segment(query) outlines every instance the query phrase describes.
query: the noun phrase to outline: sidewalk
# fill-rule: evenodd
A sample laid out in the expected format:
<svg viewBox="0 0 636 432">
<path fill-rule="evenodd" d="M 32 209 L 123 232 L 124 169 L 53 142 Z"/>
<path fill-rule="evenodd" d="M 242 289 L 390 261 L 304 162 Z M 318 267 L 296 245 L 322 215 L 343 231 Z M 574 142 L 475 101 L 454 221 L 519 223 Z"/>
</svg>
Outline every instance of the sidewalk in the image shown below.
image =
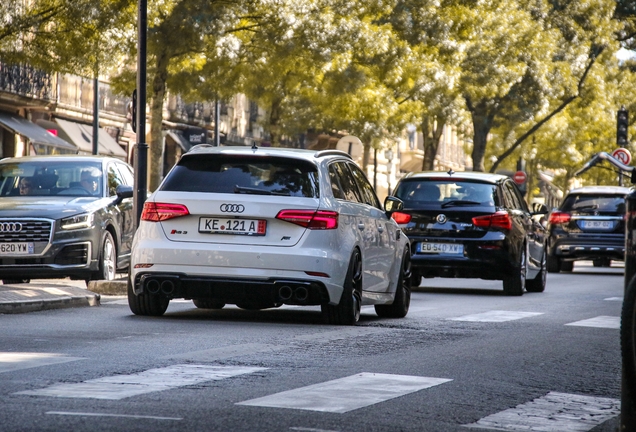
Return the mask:
<svg viewBox="0 0 636 432">
<path fill-rule="evenodd" d="M 89 306 L 100 306 L 101 295 L 126 295 L 126 283 L 124 278 L 111 281 L 91 281 L 87 289 L 84 281 L 72 281 L 68 279 L 50 280 L 34 280 L 30 283 L 20 284 L 0 285 L 0 314 L 12 314 L 62 308 Z"/>
</svg>

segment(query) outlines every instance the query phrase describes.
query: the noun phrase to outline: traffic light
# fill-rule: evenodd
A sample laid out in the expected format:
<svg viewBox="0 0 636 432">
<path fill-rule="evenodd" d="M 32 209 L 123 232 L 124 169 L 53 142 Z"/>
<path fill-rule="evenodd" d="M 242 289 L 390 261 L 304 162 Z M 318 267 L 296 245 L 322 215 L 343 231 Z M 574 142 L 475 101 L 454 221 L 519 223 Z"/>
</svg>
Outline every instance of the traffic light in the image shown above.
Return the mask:
<svg viewBox="0 0 636 432">
<path fill-rule="evenodd" d="M 628 128 L 629 118 L 628 112 L 623 105 L 617 112 L 617 144 L 621 147 L 626 147 L 628 144 Z"/>
</svg>

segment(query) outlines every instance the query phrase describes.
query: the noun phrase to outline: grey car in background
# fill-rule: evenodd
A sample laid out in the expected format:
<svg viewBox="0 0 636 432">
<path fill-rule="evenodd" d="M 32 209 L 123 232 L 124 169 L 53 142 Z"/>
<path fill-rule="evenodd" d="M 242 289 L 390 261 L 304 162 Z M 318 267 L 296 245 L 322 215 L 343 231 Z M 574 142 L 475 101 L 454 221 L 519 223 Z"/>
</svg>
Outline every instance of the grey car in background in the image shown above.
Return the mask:
<svg viewBox="0 0 636 432">
<path fill-rule="evenodd" d="M 134 234 L 133 193 L 133 172 L 131 166 L 116 158 L 96 156 L 36 156 L 0 159 L 0 278 L 5 284 L 10 283 L 28 282 L 32 279 L 69 277 L 80 280 L 112 280 L 117 272 L 128 267 L 132 240 Z"/>
</svg>

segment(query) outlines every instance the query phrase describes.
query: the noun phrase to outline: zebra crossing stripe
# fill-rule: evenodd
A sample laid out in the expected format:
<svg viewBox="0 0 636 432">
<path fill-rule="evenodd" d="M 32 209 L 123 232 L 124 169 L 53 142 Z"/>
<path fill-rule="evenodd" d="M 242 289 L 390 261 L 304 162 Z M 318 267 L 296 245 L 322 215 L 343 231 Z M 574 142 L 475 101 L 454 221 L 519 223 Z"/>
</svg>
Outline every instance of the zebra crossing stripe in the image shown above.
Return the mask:
<svg viewBox="0 0 636 432">
<path fill-rule="evenodd" d="M 43 389 L 23 391 L 14 394 L 26 395 L 77 398 L 86 398 L 116 400 L 157 391 L 197 384 L 203 382 L 223 379 L 244 374 L 252 373 L 267 369 L 259 367 L 219 366 L 181 364 L 162 368 L 150 369 L 139 373 L 128 375 L 118 375 L 90 380 L 73 384 L 57 384 Z"/>
<path fill-rule="evenodd" d="M 30 368 L 58 364 L 80 360 L 84 358 L 66 356 L 62 354 L 54 353 L 20 352 L 0 352 L 0 373 L 13 371 Z"/>
<path fill-rule="evenodd" d="M 464 425 L 465 427 L 506 431 L 548 431 L 571 432 L 585 432 L 614 417 L 620 413 L 620 401 L 616 399 L 553 392 L 546 395 L 515 407 L 483 418 L 475 423 Z"/>
<path fill-rule="evenodd" d="M 451 379 L 385 374 L 363 372 L 351 376 L 278 393 L 238 403 L 240 405 L 279 408 L 285 408 L 314 411 L 339 413 L 343 413 L 388 400 L 451 381 Z"/>
<path fill-rule="evenodd" d="M 620 329 L 620 317 L 608 316 L 599 316 L 594 318 L 578 321 L 566 324 L 565 325 L 569 326 L 573 326 L 592 327 L 601 328 Z"/>
<path fill-rule="evenodd" d="M 521 319 L 541 315 L 544 313 L 514 311 L 494 310 L 486 312 L 453 318 L 449 318 L 448 320 L 458 321 L 479 322 L 503 322 Z"/>
</svg>

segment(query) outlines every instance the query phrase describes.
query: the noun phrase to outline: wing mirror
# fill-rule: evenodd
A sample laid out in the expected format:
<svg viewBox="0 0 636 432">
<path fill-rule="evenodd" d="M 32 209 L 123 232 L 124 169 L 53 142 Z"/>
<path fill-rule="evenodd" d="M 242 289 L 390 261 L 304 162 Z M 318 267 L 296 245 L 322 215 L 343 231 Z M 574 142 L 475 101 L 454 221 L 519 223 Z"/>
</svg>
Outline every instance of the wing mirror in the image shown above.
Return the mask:
<svg viewBox="0 0 636 432">
<path fill-rule="evenodd" d="M 532 214 L 546 214 L 548 213 L 548 209 L 547 208 L 544 204 L 538 203 L 533 203 L 532 206 Z"/>
<path fill-rule="evenodd" d="M 396 197 L 392 196 L 388 196 L 385 198 L 384 205 L 384 209 L 388 217 L 394 212 L 399 211 L 403 209 L 404 205 L 403 201 Z"/>
<path fill-rule="evenodd" d="M 122 201 L 127 198 L 132 198 L 133 196 L 134 190 L 132 186 L 122 184 L 122 185 L 117 186 L 116 190 L 117 198 L 116 203 L 120 203 Z"/>
</svg>

